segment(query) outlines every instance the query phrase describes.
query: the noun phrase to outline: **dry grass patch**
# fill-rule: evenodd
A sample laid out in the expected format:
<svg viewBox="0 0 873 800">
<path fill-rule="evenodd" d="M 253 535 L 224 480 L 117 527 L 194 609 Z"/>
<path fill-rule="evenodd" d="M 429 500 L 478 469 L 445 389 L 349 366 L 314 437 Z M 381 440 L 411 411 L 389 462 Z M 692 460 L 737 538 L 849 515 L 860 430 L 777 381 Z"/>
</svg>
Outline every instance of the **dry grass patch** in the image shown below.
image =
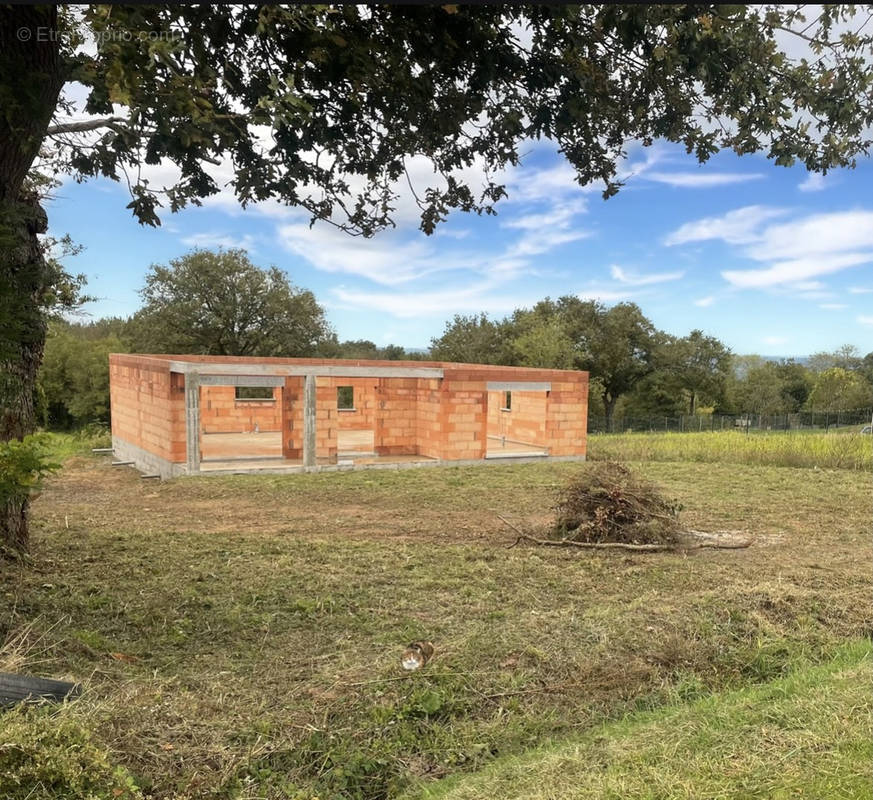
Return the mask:
<svg viewBox="0 0 873 800">
<path fill-rule="evenodd" d="M 798 431 L 745 433 L 737 431 L 724 431 L 693 433 L 633 433 L 592 435 L 589 439 L 589 456 L 596 460 L 641 461 L 672 461 L 794 467 L 824 469 L 849 469 L 870 472 L 873 468 L 873 436 L 863 435 L 857 430 L 850 432 L 802 432 Z"/>
<path fill-rule="evenodd" d="M 512 540 L 495 513 L 547 516 L 557 488 L 585 465 L 538 464 L 319 475 L 202 477 L 155 484 L 93 457 L 72 459 L 36 502 L 34 563 L 6 568 L 0 579 L 0 642 L 27 627 L 38 644 L 32 664 L 18 658 L 15 668 L 85 681 L 85 695 L 61 713 L 94 733 L 94 739 L 152 798 L 394 797 L 414 780 L 477 770 L 498 756 L 520 753 L 548 737 L 565 736 L 634 709 L 779 676 L 796 664 L 825 657 L 847 639 L 869 631 L 869 481 L 859 473 L 665 463 L 644 465 L 641 473 L 684 501 L 683 520 L 698 529 L 752 528 L 762 536 L 782 536 L 754 550 L 628 555 L 505 547 Z M 398 658 L 408 641 L 432 639 L 438 651 L 426 670 L 402 675 Z"/>
</svg>

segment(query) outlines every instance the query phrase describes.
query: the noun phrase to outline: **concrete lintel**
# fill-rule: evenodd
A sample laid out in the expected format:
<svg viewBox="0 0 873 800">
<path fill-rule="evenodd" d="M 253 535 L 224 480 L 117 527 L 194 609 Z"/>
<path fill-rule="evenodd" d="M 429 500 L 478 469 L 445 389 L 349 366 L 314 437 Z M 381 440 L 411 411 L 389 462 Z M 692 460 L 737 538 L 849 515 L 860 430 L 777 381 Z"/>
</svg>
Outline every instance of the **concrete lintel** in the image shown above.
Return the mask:
<svg viewBox="0 0 873 800">
<path fill-rule="evenodd" d="M 303 365 L 220 363 L 209 363 L 169 361 L 169 371 L 188 375 L 195 374 L 203 376 L 300 376 L 378 378 L 443 378 L 444 369 L 428 367 L 353 366 L 347 365 Z"/>
<path fill-rule="evenodd" d="M 527 392 L 542 392 L 551 391 L 551 382 L 517 381 L 487 381 L 487 391 L 504 391 Z"/>
<path fill-rule="evenodd" d="M 200 385 L 211 386 L 279 387 L 284 386 L 285 381 L 285 377 L 281 376 L 273 376 L 257 375 L 251 376 L 229 375 L 206 375 L 200 374 L 199 379 Z"/>
</svg>

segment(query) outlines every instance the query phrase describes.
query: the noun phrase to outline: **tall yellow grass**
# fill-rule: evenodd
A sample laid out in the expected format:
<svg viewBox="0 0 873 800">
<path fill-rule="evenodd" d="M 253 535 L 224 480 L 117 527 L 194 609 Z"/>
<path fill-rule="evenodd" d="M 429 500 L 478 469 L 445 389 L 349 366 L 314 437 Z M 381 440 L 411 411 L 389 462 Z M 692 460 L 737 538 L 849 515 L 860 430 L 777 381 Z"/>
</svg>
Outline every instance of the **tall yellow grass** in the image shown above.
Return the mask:
<svg viewBox="0 0 873 800">
<path fill-rule="evenodd" d="M 735 431 L 696 433 L 644 433 L 598 434 L 589 436 L 589 456 L 592 460 L 712 462 L 814 468 L 873 470 L 873 436 L 856 433 L 825 433 L 775 432 L 748 434 Z"/>
</svg>

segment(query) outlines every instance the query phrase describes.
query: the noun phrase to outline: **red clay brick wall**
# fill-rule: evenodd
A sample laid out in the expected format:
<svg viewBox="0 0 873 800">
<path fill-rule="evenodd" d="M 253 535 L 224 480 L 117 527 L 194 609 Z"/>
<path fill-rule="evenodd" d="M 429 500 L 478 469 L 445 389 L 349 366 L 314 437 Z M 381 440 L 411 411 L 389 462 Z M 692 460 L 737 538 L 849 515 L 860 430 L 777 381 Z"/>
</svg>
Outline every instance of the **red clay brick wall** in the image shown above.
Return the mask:
<svg viewBox="0 0 873 800">
<path fill-rule="evenodd" d="M 418 454 L 432 458 L 441 458 L 443 449 L 440 381 L 436 379 L 417 379 L 416 406 L 416 438 Z"/>
<path fill-rule="evenodd" d="M 166 365 L 142 357 L 112 354 L 110 358 L 110 394 L 112 435 L 174 463 L 185 463 L 186 457 L 184 378 L 180 375 L 172 375 Z"/>
<path fill-rule="evenodd" d="M 285 383 L 282 394 L 281 422 L 283 458 L 290 459 L 300 459 L 303 455 L 303 385 L 304 379 L 300 377 L 287 377 Z"/>
<path fill-rule="evenodd" d="M 316 458 L 332 460 L 336 458 L 338 448 L 337 437 L 338 425 L 337 396 L 336 389 L 331 378 L 316 378 Z"/>
<path fill-rule="evenodd" d="M 407 455 L 418 454 L 417 421 L 418 378 L 380 378 L 377 383 L 374 434 L 374 444 L 376 453 L 380 455 Z"/>
<path fill-rule="evenodd" d="M 588 404 L 587 400 L 588 382 L 588 373 L 579 373 L 583 378 L 573 381 L 552 381 L 552 389 L 549 395 L 546 408 L 546 436 L 550 455 L 556 456 L 585 455 L 587 450 L 587 420 Z"/>
<path fill-rule="evenodd" d="M 346 386 L 352 386 L 355 410 L 351 411 L 338 409 L 337 416 L 339 430 L 374 430 L 375 423 L 377 380 L 372 378 L 331 378 L 331 384 L 336 392 L 337 387 Z"/>
<path fill-rule="evenodd" d="M 487 448 L 488 400 L 484 380 L 444 380 L 442 393 L 442 458 L 447 460 L 476 459 L 483 458 Z"/>
<path fill-rule="evenodd" d="M 252 432 L 256 424 L 261 432 L 279 431 L 281 427 L 281 406 L 278 387 L 273 390 L 274 400 L 235 400 L 235 386 L 202 386 L 201 391 L 201 428 L 203 433 Z"/>
<path fill-rule="evenodd" d="M 505 392 L 489 392 L 488 413 L 488 436 L 506 437 L 506 440 L 546 446 L 546 410 L 547 398 L 545 392 L 522 392 L 512 391 L 511 396 L 511 409 L 507 411 L 502 410 L 505 402 Z"/>
</svg>

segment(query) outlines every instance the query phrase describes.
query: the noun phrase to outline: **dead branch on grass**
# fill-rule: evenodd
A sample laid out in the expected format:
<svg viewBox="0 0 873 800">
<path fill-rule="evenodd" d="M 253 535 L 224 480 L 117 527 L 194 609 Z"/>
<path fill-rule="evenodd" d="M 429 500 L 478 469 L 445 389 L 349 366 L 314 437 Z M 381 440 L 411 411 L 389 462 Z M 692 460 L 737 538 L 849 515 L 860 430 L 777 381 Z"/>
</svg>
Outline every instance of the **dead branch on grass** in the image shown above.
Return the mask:
<svg viewBox="0 0 873 800">
<path fill-rule="evenodd" d="M 501 515 L 497 514 L 498 518 L 518 534 L 516 540 L 505 549 L 512 549 L 523 541 L 543 546 L 580 548 L 585 549 L 616 549 L 647 552 L 684 551 L 708 548 L 713 549 L 744 549 L 750 547 L 752 543 L 751 539 L 740 542 L 724 543 L 709 541 L 683 542 L 679 541 L 661 544 L 637 544 L 621 542 L 582 542 L 570 539 L 543 539 L 526 533 Z M 700 532 L 689 531 L 689 535 L 696 535 Z"/>
</svg>

